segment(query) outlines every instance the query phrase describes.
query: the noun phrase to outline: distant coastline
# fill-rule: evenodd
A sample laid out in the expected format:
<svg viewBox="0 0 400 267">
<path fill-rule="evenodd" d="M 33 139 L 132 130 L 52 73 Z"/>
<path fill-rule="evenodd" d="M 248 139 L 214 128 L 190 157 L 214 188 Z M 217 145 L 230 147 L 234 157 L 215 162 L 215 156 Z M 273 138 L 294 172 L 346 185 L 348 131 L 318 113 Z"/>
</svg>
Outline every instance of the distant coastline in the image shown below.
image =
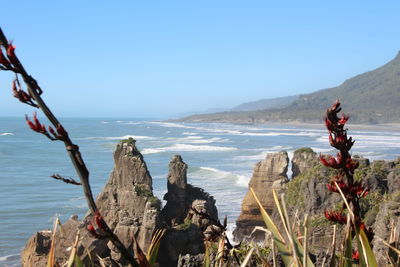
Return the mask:
<svg viewBox="0 0 400 267">
<path fill-rule="evenodd" d="M 396 128 L 400 122 L 400 109 L 399 105 L 400 101 L 400 52 L 393 60 L 374 70 L 363 73 L 347 80 L 337 87 L 329 88 L 317 91 L 313 93 L 290 97 L 267 99 L 245 103 L 233 109 L 222 112 L 190 115 L 174 121 L 181 122 L 221 122 L 245 124 L 256 124 L 287 123 L 292 124 L 303 123 L 320 123 L 327 107 L 328 107 L 338 99 L 342 102 L 342 106 L 351 117 L 350 122 L 362 125 L 379 125 L 384 128 L 386 124 Z"/>
<path fill-rule="evenodd" d="M 253 125 L 288 126 L 307 128 L 314 129 L 325 129 L 323 121 L 319 122 L 320 123 L 314 122 L 295 122 L 297 121 L 287 122 L 273 121 L 269 122 L 253 123 L 233 121 L 195 121 L 187 120 L 176 119 L 172 120 L 168 120 L 164 122 L 194 123 L 210 123 L 223 124 L 246 125 Z M 351 124 L 351 118 L 347 126 L 350 130 L 362 130 L 381 131 L 400 132 L 400 123 L 389 123 L 367 124 L 357 123 Z"/>
</svg>

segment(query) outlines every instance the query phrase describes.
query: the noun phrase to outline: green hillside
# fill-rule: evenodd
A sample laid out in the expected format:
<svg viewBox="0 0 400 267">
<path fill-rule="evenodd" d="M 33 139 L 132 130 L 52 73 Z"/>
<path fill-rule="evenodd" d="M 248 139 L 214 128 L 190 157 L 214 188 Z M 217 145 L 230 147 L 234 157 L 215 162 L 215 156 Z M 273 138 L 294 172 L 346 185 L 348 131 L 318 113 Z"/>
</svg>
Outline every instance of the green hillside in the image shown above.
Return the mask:
<svg viewBox="0 0 400 267">
<path fill-rule="evenodd" d="M 294 96 L 290 96 L 274 98 L 257 100 L 258 101 L 247 102 L 234 107 L 229 111 L 252 111 L 264 109 L 269 109 L 282 108 L 286 107 L 290 104 L 292 103 L 299 98 L 299 94 Z"/>
<path fill-rule="evenodd" d="M 272 121 L 297 122 L 321 122 L 323 112 L 337 99 L 340 99 L 342 105 L 347 113 L 351 114 L 351 123 L 366 123 L 370 124 L 381 123 L 389 123 L 400 122 L 400 52 L 393 60 L 382 66 L 372 71 L 367 72 L 347 80 L 339 86 L 322 90 L 309 94 L 300 95 L 299 98 L 284 108 L 263 110 L 244 112 L 227 112 L 202 115 L 196 115 L 181 119 L 185 121 L 205 121 L 222 122 L 245 123 L 263 123 Z"/>
</svg>

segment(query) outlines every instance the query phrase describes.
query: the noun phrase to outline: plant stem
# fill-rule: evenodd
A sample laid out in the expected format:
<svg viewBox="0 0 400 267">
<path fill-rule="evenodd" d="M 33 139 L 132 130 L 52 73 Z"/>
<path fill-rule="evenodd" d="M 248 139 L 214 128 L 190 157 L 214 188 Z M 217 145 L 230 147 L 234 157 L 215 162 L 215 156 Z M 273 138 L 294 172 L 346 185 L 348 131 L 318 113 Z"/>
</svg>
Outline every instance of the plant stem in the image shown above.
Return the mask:
<svg viewBox="0 0 400 267">
<path fill-rule="evenodd" d="M 93 215 L 98 211 L 89 182 L 89 172 L 82 157 L 78 146 L 74 144 L 67 134 L 63 141 L 68 154 L 79 177 L 81 182 L 87 203 L 92 215 Z M 44 101 L 41 96 L 42 91 L 33 77 L 28 74 L 17 57 L 16 56 L 14 66 L 14 72 L 21 75 L 27 87 L 28 91 L 39 107 L 55 128 L 62 126 L 61 124 Z M 116 235 L 112 231 L 106 223 L 105 228 L 107 235 L 125 259 L 126 259 L 135 266 L 139 267 L 139 266 L 134 258 L 128 251 Z M 0 29 L 0 45 L 7 49 L 8 45 L 8 41 L 1 28 Z"/>
</svg>

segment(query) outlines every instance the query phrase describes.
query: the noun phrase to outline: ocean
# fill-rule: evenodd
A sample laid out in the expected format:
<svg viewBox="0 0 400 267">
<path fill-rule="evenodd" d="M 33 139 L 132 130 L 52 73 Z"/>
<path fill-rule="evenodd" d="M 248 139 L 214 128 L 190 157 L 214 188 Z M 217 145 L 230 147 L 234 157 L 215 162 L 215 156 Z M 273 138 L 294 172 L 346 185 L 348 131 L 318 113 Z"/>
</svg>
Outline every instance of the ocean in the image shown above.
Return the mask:
<svg viewBox="0 0 400 267">
<path fill-rule="evenodd" d="M 66 118 L 61 120 L 75 143 L 79 145 L 84 159 L 90 172 L 90 182 L 96 196 L 104 186 L 113 167 L 112 154 L 118 141 L 130 137 L 137 140 L 137 146 L 143 155 L 153 179 L 154 192 L 161 200 L 166 191 L 168 164 L 171 157 L 179 153 L 188 165 L 188 183 L 201 187 L 215 197 L 220 219 L 228 215 L 229 229 L 232 231 L 240 211 L 241 202 L 247 190 L 247 184 L 251 176 L 254 164 L 265 158 L 267 153 L 285 150 L 292 156 L 295 149 L 302 147 L 311 147 L 316 152 L 335 153 L 328 144 L 328 136 L 323 124 L 319 127 L 278 125 L 242 125 L 207 123 L 196 124 L 163 122 L 128 119 L 96 119 Z M 29 130 L 23 118 L 0 118 L 0 207 L 0 266 L 20 266 L 19 254 L 28 238 L 37 231 L 51 228 L 55 217 L 59 217 L 63 223 L 74 213 L 81 219 L 88 210 L 80 187 L 68 185 L 48 177 L 56 172 L 65 177 L 78 179 L 61 142 L 52 142 L 41 135 Z M 350 125 L 349 133 L 356 141 L 352 153 L 374 160 L 381 159 L 392 160 L 400 156 L 400 133 L 389 129 L 380 130 L 351 129 Z"/>
</svg>

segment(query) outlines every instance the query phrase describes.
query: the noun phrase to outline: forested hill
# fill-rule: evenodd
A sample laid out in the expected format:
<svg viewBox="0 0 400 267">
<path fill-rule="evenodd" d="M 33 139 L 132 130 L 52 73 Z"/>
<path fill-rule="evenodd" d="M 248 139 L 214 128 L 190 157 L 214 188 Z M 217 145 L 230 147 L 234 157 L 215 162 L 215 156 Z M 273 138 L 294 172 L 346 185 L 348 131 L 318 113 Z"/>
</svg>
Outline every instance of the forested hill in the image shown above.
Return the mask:
<svg viewBox="0 0 400 267">
<path fill-rule="evenodd" d="M 281 122 L 320 122 L 324 112 L 336 99 L 340 99 L 345 112 L 351 114 L 351 123 L 369 123 L 367 124 L 400 122 L 400 51 L 399 54 L 391 61 L 379 68 L 356 76 L 347 80 L 339 86 L 331 88 L 320 90 L 313 93 L 301 95 L 294 101 L 286 107 L 273 109 L 243 112 L 223 112 L 204 115 L 195 115 L 180 119 L 186 121 L 202 122 L 200 121 L 215 122 L 250 123 L 264 123 L 272 121 Z"/>
</svg>

